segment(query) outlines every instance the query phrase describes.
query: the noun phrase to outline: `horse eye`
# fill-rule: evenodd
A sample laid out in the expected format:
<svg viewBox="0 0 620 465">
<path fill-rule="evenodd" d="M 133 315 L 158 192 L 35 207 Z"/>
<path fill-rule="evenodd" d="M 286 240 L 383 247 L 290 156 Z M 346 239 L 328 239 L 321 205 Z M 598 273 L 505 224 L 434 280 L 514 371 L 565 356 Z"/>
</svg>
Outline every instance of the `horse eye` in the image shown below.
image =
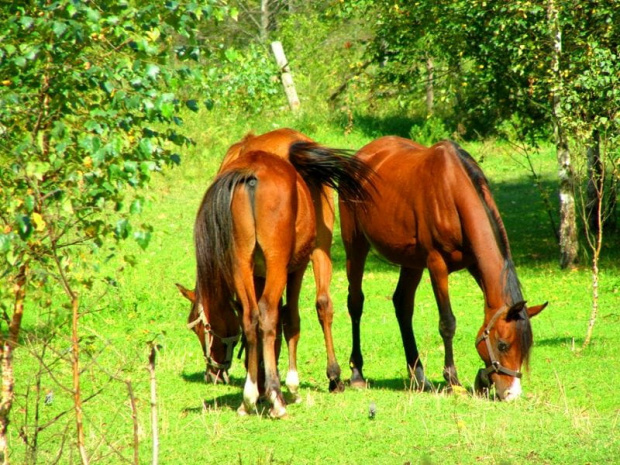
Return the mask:
<svg viewBox="0 0 620 465">
<path fill-rule="evenodd" d="M 498 344 L 498 349 L 500 352 L 504 352 L 508 351 L 509 347 L 509 346 L 506 342 L 502 341 L 499 341 Z"/>
</svg>

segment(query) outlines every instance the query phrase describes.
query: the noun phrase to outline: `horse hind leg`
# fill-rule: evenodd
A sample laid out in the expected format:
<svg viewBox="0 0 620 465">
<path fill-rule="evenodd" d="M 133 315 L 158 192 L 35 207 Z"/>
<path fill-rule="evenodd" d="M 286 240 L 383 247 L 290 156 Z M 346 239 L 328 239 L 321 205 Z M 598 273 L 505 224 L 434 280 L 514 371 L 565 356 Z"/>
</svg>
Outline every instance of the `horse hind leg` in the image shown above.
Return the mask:
<svg viewBox="0 0 620 465">
<path fill-rule="evenodd" d="M 282 270 L 272 269 L 270 272 L 271 280 L 268 276 L 264 291 L 258 303 L 259 323 L 260 331 L 262 336 L 263 354 L 265 377 L 265 394 L 267 398 L 272 405 L 269 415 L 275 418 L 280 418 L 286 415 L 286 411 L 285 402 L 281 391 L 276 356 L 276 344 L 277 328 L 280 323 L 279 314 L 279 303 L 286 284 L 286 269 Z"/>
<path fill-rule="evenodd" d="M 334 313 L 332 300 L 329 292 L 329 288 L 332 272 L 332 268 L 331 259 L 328 252 L 317 247 L 311 257 L 316 285 L 316 299 L 315 303 L 317 316 L 323 332 L 327 358 L 327 363 L 326 374 L 329 381 L 329 392 L 340 392 L 344 390 L 344 385 L 340 378 L 341 374 L 341 370 L 336 358 L 334 347 L 332 329 Z"/>
<path fill-rule="evenodd" d="M 294 403 L 302 402 L 298 392 L 299 388 L 299 377 L 297 367 L 297 349 L 300 333 L 299 298 L 305 267 L 289 275 L 286 293 L 286 304 L 282 309 L 281 314 L 282 328 L 287 345 L 288 351 L 288 370 L 285 382 Z"/>
<path fill-rule="evenodd" d="M 413 269 L 402 267 L 401 269 L 398 283 L 392 299 L 401 334 L 406 358 L 408 371 L 410 378 L 415 389 L 420 390 L 428 391 L 432 389 L 432 385 L 426 377 L 424 371 L 420 358 L 413 329 L 413 319 L 415 295 L 416 290 L 419 284 L 423 273 L 423 269 Z"/>
<path fill-rule="evenodd" d="M 311 256 L 312 267 L 316 285 L 316 299 L 315 303 L 317 316 L 323 332 L 327 358 L 326 374 L 329 381 L 329 392 L 340 392 L 344 390 L 344 384 L 341 380 L 341 370 L 336 358 L 333 341 L 332 328 L 334 313 L 333 304 L 329 290 L 332 274 L 332 263 L 330 253 L 333 235 L 334 213 L 333 194 L 329 188 L 318 189 L 312 188 L 311 193 L 316 215 L 316 246 Z"/>
<path fill-rule="evenodd" d="M 345 210 L 341 207 L 341 222 L 343 242 L 346 250 L 346 268 L 349 285 L 348 289 L 347 306 L 351 321 L 352 335 L 352 348 L 349 363 L 351 374 L 350 384 L 354 387 L 363 388 L 367 386 L 363 374 L 363 368 L 364 362 L 361 347 L 360 330 L 364 301 L 364 295 L 362 289 L 362 281 L 366 257 L 370 249 L 370 245 L 362 235 L 353 233 L 354 229 L 349 222 L 349 217 L 344 215 Z"/>
</svg>

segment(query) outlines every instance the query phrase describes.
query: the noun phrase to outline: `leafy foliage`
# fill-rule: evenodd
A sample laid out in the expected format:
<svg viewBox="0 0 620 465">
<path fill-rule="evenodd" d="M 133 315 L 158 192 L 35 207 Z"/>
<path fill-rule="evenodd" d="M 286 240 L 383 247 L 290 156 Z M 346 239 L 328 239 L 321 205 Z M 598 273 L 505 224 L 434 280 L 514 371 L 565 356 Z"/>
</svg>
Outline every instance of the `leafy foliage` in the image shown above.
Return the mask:
<svg viewBox="0 0 620 465">
<path fill-rule="evenodd" d="M 210 1 L 181 3 L 172 1 L 159 5 L 127 1 L 76 2 L 69 0 L 17 2 L 3 7 L 0 19 L 1 28 L 0 74 L 4 79 L 0 88 L 0 205 L 0 273 L 10 278 L 19 266 L 26 265 L 31 269 L 30 279 L 44 283 L 51 277 L 59 279 L 67 287 L 71 281 L 89 285 L 96 262 L 92 259 L 109 238 L 115 241 L 132 238 L 146 248 L 153 228 L 129 220 L 140 213 L 147 199 L 138 189 L 146 186 L 155 172 L 181 161 L 176 149 L 191 142 L 182 132 L 182 120 L 178 115 L 183 108 L 197 109 L 197 100 L 181 100 L 174 94 L 199 75 L 187 63 L 199 59 L 200 49 L 194 39 L 194 31 L 199 22 L 225 14 L 224 9 Z"/>
</svg>

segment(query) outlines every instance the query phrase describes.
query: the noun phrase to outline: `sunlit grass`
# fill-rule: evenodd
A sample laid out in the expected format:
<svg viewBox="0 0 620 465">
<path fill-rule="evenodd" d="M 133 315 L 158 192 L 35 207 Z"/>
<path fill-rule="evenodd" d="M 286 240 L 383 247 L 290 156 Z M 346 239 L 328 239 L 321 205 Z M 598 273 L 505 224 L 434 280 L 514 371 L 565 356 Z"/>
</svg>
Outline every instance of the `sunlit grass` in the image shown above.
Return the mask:
<svg viewBox="0 0 620 465">
<path fill-rule="evenodd" d="M 600 314 L 591 348 L 580 353 L 590 307 L 588 266 L 569 271 L 557 269 L 557 251 L 544 208 L 530 179 L 506 146 L 463 144 L 482 165 L 490 181 L 505 222 L 526 298 L 533 304 L 550 301 L 549 308 L 533 321 L 535 343 L 530 372 L 524 376 L 524 397 L 515 403 L 493 402 L 468 395 L 412 392 L 406 374 L 405 359 L 391 300 L 397 278 L 397 269 L 373 255 L 368 261 L 364 284 L 366 303 L 362 324 L 362 343 L 369 388 L 336 395 L 328 393 L 322 333 L 313 308 L 314 290 L 311 272 L 307 273 L 301 298 L 302 330 L 299 352 L 302 404 L 289 406 L 289 418 L 274 422 L 263 412 L 243 419 L 235 412 L 242 400 L 243 364 L 235 359 L 229 386 L 203 384 L 204 363 L 197 339 L 185 326 L 189 307 L 174 286 L 175 281 L 191 287 L 195 277 L 192 236 L 193 221 L 200 201 L 228 145 L 253 128 L 258 134 L 278 126 L 297 127 L 325 145 L 356 149 L 372 139 L 357 129 L 345 136 L 343 129 L 306 117 L 284 116 L 262 121 L 236 121 L 221 115 L 187 114 L 185 121 L 197 144 L 186 152 L 181 166 L 166 172 L 154 182 L 143 218 L 155 227 L 151 246 L 143 253 L 135 244 L 125 243 L 123 251 L 139 258 L 134 268 L 112 259 L 103 270 L 115 278 L 118 287 L 84 296 L 83 306 L 89 313 L 81 319 L 84 357 L 83 397 L 102 391 L 85 403 L 87 444 L 92 457 L 102 463 L 121 463 L 121 457 L 132 458 L 132 427 L 126 383 L 131 381 L 138 404 L 141 463 L 148 463 L 152 451 L 146 342 L 154 340 L 161 345 L 157 363 L 161 463 L 323 464 L 402 463 L 612 463 L 619 448 L 617 393 L 620 325 L 620 278 L 612 255 L 605 257 Z M 457 367 L 465 388 L 469 391 L 481 362 L 474 348 L 475 335 L 482 322 L 482 295 L 469 275 L 458 272 L 450 277 L 451 298 L 458 325 L 454 342 Z M 429 280 L 425 274 L 416 298 L 415 329 L 428 377 L 437 384 L 442 382 L 443 346 L 437 329 L 438 316 Z M 34 424 L 36 371 L 41 369 L 29 349 L 17 351 L 18 395 L 10 432 L 15 463 L 22 461 L 24 448 L 19 433 L 21 426 Z M 334 272 L 332 288 L 335 309 L 334 334 L 336 354 L 345 378 L 349 377 L 350 325 L 346 307 L 346 281 L 341 241 L 337 232 L 334 239 Z M 70 463 L 73 420 L 70 411 L 39 433 L 39 463 L 51 463 L 62 448 L 67 449 L 61 463 Z M 72 408 L 68 367 L 59 370 L 68 390 L 64 390 L 48 375 L 42 375 L 41 393 L 53 393 L 53 401 L 39 405 L 40 425 Z M 555 168 L 552 150 L 535 159 L 548 189 L 555 185 Z M 30 308 L 25 327 L 30 330 L 45 321 Z M 57 357 L 66 357 L 63 338 L 54 345 Z M 368 418 L 369 404 L 376 405 L 376 416 Z M 34 340 L 31 352 L 41 351 L 40 341 Z M 47 363 L 53 358 L 48 350 Z"/>
</svg>

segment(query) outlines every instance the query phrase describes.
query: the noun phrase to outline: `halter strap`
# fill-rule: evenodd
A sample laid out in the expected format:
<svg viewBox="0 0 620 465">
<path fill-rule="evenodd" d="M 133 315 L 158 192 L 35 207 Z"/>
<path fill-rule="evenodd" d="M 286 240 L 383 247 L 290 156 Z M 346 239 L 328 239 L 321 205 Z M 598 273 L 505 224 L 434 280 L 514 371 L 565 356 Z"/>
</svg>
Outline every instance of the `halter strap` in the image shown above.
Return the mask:
<svg viewBox="0 0 620 465">
<path fill-rule="evenodd" d="M 199 306 L 198 316 L 192 321 L 187 324 L 188 329 L 192 329 L 201 322 L 204 327 L 204 344 L 206 349 L 205 357 L 206 363 L 209 368 L 213 368 L 219 371 L 227 371 L 232 365 L 234 347 L 240 338 L 240 331 L 237 335 L 229 337 L 222 337 L 214 332 L 207 318 L 202 305 Z M 225 360 L 222 364 L 214 360 L 211 355 L 211 349 L 214 338 L 219 339 L 226 347 L 226 353 Z"/>
<path fill-rule="evenodd" d="M 507 310 L 507 306 L 503 306 L 495 313 L 485 328 L 481 336 L 476 339 L 476 347 L 484 340 L 492 363 L 481 372 L 487 376 L 492 372 L 505 374 L 514 377 L 521 378 L 523 374 L 519 371 L 512 370 L 502 365 L 497 357 L 496 357 L 490 341 L 490 331 L 493 327 L 495 323 L 503 313 Z"/>
</svg>

